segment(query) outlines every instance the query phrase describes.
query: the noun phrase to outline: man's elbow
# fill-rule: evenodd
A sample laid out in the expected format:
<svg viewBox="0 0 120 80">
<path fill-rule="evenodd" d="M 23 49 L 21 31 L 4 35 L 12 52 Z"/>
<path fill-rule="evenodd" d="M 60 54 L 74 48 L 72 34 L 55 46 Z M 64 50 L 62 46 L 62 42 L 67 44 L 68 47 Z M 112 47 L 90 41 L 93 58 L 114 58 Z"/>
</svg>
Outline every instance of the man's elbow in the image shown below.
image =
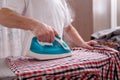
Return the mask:
<svg viewBox="0 0 120 80">
<path fill-rule="evenodd" d="M 64 28 L 65 33 L 66 32 L 70 32 L 73 28 L 73 27 L 74 26 L 70 25 Z"/>
</svg>

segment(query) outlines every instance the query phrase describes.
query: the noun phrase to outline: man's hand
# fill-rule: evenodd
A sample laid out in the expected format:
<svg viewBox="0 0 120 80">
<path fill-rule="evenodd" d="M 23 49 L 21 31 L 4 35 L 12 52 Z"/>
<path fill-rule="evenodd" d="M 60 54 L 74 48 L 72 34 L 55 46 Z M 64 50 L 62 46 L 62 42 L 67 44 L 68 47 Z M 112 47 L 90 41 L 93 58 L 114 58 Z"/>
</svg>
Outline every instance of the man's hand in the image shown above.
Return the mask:
<svg viewBox="0 0 120 80">
<path fill-rule="evenodd" d="M 81 48 L 82 47 L 89 49 L 93 49 L 92 45 L 93 46 L 99 43 L 96 42 L 96 41 L 91 40 L 87 42 L 84 42 L 81 44 Z"/>
<path fill-rule="evenodd" d="M 33 34 L 37 37 L 39 41 L 45 42 L 49 42 L 50 43 L 54 41 L 55 36 L 58 36 L 58 33 L 52 28 L 51 27 L 51 26 L 41 23 L 39 23 L 35 26 L 32 26 L 32 30 Z"/>
</svg>

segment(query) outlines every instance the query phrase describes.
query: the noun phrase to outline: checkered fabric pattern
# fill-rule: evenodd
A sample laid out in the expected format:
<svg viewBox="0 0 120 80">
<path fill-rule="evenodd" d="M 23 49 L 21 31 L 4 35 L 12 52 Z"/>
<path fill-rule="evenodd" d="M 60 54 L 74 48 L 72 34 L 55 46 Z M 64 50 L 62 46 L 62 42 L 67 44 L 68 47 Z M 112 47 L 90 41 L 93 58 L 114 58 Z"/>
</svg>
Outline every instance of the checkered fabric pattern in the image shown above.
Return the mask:
<svg viewBox="0 0 120 80">
<path fill-rule="evenodd" d="M 120 80 L 120 53 L 109 49 L 99 48 L 96 47 L 94 50 L 90 50 L 82 48 L 74 48 L 72 52 L 73 54 L 73 56 L 59 59 L 53 60 L 44 61 L 40 61 L 30 57 L 25 56 L 15 57 L 9 57 L 6 59 L 8 64 L 13 72 L 17 75 L 19 79 L 30 80 Z"/>
</svg>

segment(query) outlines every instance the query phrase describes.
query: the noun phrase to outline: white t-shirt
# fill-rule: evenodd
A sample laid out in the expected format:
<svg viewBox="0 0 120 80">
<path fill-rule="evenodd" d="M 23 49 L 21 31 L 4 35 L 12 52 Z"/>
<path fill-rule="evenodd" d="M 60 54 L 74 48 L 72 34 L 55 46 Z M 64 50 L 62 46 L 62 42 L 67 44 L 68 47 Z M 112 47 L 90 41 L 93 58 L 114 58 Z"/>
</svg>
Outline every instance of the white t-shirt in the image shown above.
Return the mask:
<svg viewBox="0 0 120 80">
<path fill-rule="evenodd" d="M 65 27 L 69 24 L 70 24 L 71 17 L 67 6 L 65 0 L 6 0 L 4 5 L 3 6 L 11 9 L 25 16 L 33 18 L 39 20 L 39 21 L 47 24 L 51 26 L 62 36 L 63 28 L 64 27 Z"/>
<path fill-rule="evenodd" d="M 58 33 L 62 38 L 63 30 L 63 28 L 70 24 L 71 22 L 71 16 L 69 11 L 65 0 L 5 0 L 5 3 L 4 1 L 3 7 L 9 8 L 10 9 L 18 13 L 27 17 L 29 17 L 37 20 L 53 27 Z M 23 44 L 26 45 L 26 42 L 27 44 L 31 44 L 30 43 L 28 40 L 27 37 L 32 34 L 26 31 L 25 34 L 25 38 L 27 39 L 24 39 Z M 27 43 L 27 42 L 29 42 L 29 43 Z"/>
</svg>

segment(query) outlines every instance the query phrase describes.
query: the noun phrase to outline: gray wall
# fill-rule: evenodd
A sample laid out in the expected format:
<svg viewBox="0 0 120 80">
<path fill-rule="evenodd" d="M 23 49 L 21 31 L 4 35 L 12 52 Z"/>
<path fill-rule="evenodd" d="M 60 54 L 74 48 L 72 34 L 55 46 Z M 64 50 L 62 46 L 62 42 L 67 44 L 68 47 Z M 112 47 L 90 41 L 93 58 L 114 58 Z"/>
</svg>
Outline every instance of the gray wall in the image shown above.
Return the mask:
<svg viewBox="0 0 120 80">
<path fill-rule="evenodd" d="M 83 40 L 90 40 L 90 35 L 93 33 L 101 30 L 110 28 L 110 20 L 111 22 L 110 17 L 110 0 L 68 0 L 70 3 L 72 7 L 75 12 L 75 19 L 73 23 L 73 24 L 78 31 L 80 35 L 85 39 Z"/>
<path fill-rule="evenodd" d="M 101 30 L 110 28 L 111 26 L 111 10 L 110 6 L 111 6 L 110 0 L 93 0 L 93 14 L 94 20 L 93 18 L 94 26 L 94 30 L 92 31 L 96 32 Z"/>
<path fill-rule="evenodd" d="M 67 0 L 70 2 L 70 6 L 71 5 L 73 10 L 75 14 L 75 18 L 73 23 L 74 27 L 78 30 L 79 34 L 85 39 L 83 40 L 89 40 L 90 38 L 90 36 L 93 32 L 93 14 L 92 10 L 93 12 L 92 5 L 92 0 Z"/>
</svg>

